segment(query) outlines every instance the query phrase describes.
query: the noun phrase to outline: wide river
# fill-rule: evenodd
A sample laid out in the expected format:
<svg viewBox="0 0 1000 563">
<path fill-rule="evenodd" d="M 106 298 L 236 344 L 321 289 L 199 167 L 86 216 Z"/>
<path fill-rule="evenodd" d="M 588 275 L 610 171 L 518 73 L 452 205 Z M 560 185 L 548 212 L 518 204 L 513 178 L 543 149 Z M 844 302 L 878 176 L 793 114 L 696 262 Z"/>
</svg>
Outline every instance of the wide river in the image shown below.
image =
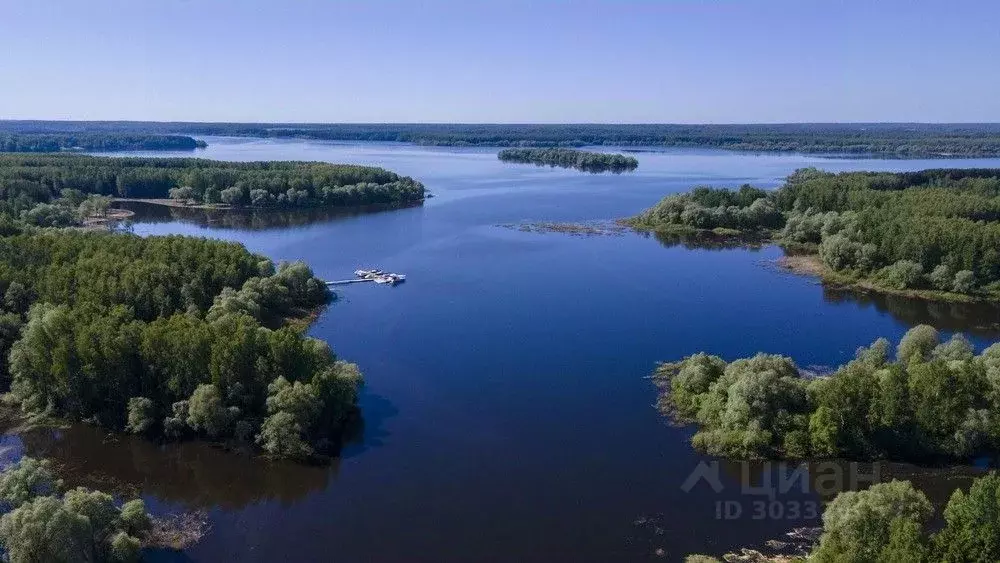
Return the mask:
<svg viewBox="0 0 1000 563">
<path fill-rule="evenodd" d="M 938 305 L 826 290 L 813 279 L 784 273 L 774 266 L 780 249 L 703 249 L 672 246 L 632 233 L 584 236 L 510 228 L 532 222 L 605 221 L 634 214 L 666 195 L 700 184 L 777 186 L 792 170 L 809 165 L 829 170 L 916 170 L 935 167 L 1000 167 L 1000 160 L 868 160 L 682 149 L 635 153 L 641 164 L 635 173 L 594 175 L 575 171 L 498 162 L 495 149 L 429 148 L 409 145 L 208 138 L 209 147 L 196 156 L 227 160 L 310 160 L 377 165 L 421 180 L 434 195 L 423 206 L 372 213 L 259 217 L 247 220 L 164 217 L 138 220 L 133 229 L 143 235 L 175 233 L 235 240 L 276 260 L 305 260 L 324 279 L 345 279 L 358 267 L 378 267 L 407 274 L 408 282 L 394 288 L 365 284 L 337 287 L 338 298 L 311 328 L 311 335 L 329 342 L 340 357 L 358 363 L 367 378 L 361 403 L 365 432 L 332 467 L 309 467 L 265 462 L 195 443 L 165 447 L 78 427 L 53 435 L 37 433 L 6 441 L 30 454 L 54 457 L 68 469 L 71 482 L 112 485 L 140 491 L 158 513 L 204 509 L 212 528 L 181 560 L 433 562 L 495 561 L 582 562 L 678 560 L 690 552 L 720 553 L 742 546 L 757 546 L 796 526 L 818 525 L 815 517 L 791 515 L 788 502 L 816 500 L 812 493 L 780 497 L 784 514 L 754 515 L 737 463 L 722 465 L 720 493 L 706 483 L 683 486 L 701 461 L 711 461 L 690 448 L 691 429 L 668 426 L 653 407 L 656 390 L 647 378 L 657 363 L 705 350 L 731 359 L 761 351 L 786 353 L 803 366 L 835 366 L 881 335 L 897 340 L 911 325 L 926 321 L 946 331 L 969 330 L 980 347 L 996 337 L 997 311 L 978 307 Z M 720 517 L 718 501 L 742 502 L 743 514 Z"/>
</svg>

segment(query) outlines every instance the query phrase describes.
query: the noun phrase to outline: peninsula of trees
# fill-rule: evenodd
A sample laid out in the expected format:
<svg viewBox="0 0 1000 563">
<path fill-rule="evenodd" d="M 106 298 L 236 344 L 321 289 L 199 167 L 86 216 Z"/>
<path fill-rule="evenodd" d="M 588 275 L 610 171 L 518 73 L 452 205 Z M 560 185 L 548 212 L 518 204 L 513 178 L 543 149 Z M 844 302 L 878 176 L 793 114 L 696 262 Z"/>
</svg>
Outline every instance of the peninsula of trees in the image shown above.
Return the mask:
<svg viewBox="0 0 1000 563">
<path fill-rule="evenodd" d="M 855 284 L 891 292 L 907 292 L 932 297 L 966 296 L 995 299 L 1000 293 L 1000 169 L 941 169 L 902 173 L 851 172 L 834 174 L 810 168 L 794 172 L 780 189 L 770 192 L 746 186 L 736 191 L 701 186 L 687 193 L 667 196 L 655 206 L 625 222 L 638 230 L 665 233 L 710 231 L 768 237 L 790 248 L 815 252 L 824 278 L 847 285 Z"/>
<path fill-rule="evenodd" d="M 857 351 L 856 358 L 826 377 L 803 373 L 790 358 L 763 354 L 730 362 L 701 352 L 675 363 L 660 364 L 653 376 L 661 390 L 658 408 L 678 421 L 698 424 L 698 430 L 692 439 L 693 446 L 710 454 L 744 459 L 765 458 L 824 458 L 926 460 L 965 460 L 986 452 L 995 453 L 1000 445 L 1000 344 L 994 344 L 978 355 L 960 334 L 943 343 L 931 326 L 919 325 L 906 333 L 894 350 L 885 338 Z"/>
<path fill-rule="evenodd" d="M 196 159 L 115 158 L 74 155 L 0 155 L 0 391 L 26 415 L 85 421 L 162 440 L 196 437 L 259 449 L 272 456 L 311 460 L 334 452 L 358 422 L 357 394 L 363 379 L 355 365 L 338 360 L 325 343 L 303 335 L 304 322 L 333 296 L 304 263 L 276 264 L 233 243 L 178 236 L 142 238 L 128 234 L 50 228 L 77 224 L 82 217 L 105 211 L 112 197 L 171 198 L 252 206 L 329 206 L 421 200 L 425 191 L 419 182 L 378 168 L 307 162 L 220 162 Z"/>
<path fill-rule="evenodd" d="M 817 154 L 850 154 L 880 157 L 1000 157 L 1000 124 L 931 124 L 909 123 L 700 125 L 662 124 L 328 124 L 140 122 L 0 121 L 0 133 L 104 133 L 218 135 L 260 137 L 289 137 L 325 140 L 406 142 L 429 145 L 523 147 L 578 147 L 592 145 L 620 146 L 693 147 L 762 152 L 797 152 Z"/>
<path fill-rule="evenodd" d="M 0 387 L 9 388 L 8 400 L 27 414 L 88 421 L 113 430 L 123 430 L 161 439 L 178 439 L 194 436 L 241 445 L 256 446 L 272 456 L 304 459 L 334 451 L 359 414 L 356 404 L 361 377 L 356 367 L 338 360 L 324 342 L 305 337 L 300 323 L 287 323 L 323 306 L 331 297 L 325 285 L 302 263 L 276 265 L 234 243 L 178 236 L 142 238 L 134 235 L 34 228 L 6 219 L 0 251 Z"/>
<path fill-rule="evenodd" d="M 601 153 L 561 148 L 509 148 L 500 151 L 497 156 L 501 161 L 573 168 L 588 172 L 596 173 L 609 171 L 618 173 L 637 169 L 638 161 L 633 157 L 619 154 Z"/>
<path fill-rule="evenodd" d="M 36 153 L 70 151 L 108 152 L 121 151 L 178 151 L 182 150 L 187 151 L 207 147 L 207 142 L 186 136 L 155 134 L 126 133 L 0 133 L 0 152 L 27 152 Z"/>
<path fill-rule="evenodd" d="M 85 196 L 92 194 L 125 198 L 172 198 L 188 202 L 254 207 L 327 207 L 418 202 L 423 200 L 425 193 L 423 185 L 415 180 L 379 168 L 314 162 L 227 162 L 188 158 L 119 158 L 61 154 L 57 155 L 0 155 L 0 211 L 15 217 L 28 212 L 39 203 L 51 204 L 66 190 Z"/>
</svg>

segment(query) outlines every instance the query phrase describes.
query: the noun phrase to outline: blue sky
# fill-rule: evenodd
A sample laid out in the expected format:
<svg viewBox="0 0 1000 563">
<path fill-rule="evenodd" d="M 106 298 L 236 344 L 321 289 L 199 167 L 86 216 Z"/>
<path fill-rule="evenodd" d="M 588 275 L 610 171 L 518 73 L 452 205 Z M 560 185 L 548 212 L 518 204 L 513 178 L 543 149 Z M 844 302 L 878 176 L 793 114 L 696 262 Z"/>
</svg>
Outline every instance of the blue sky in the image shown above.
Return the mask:
<svg viewBox="0 0 1000 563">
<path fill-rule="evenodd" d="M 484 1 L 294 0 L 0 0 L 0 118 L 117 119 L 242 121 L 383 122 L 705 122 L 724 123 L 826 121 L 1000 121 L 1000 3 L 995 0 L 882 0 L 858 1 L 764 0 L 730 1 L 524 0 Z"/>
</svg>

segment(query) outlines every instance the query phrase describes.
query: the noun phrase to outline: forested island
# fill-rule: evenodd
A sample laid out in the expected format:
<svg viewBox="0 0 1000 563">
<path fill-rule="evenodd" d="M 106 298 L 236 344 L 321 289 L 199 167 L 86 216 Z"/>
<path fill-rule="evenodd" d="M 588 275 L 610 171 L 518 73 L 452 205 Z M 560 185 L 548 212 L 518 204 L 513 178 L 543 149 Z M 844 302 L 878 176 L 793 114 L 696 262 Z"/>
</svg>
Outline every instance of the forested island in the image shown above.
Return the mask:
<svg viewBox="0 0 1000 563">
<path fill-rule="evenodd" d="M 236 444 L 255 445 L 270 455 L 303 459 L 334 451 L 357 414 L 356 399 L 361 377 L 355 366 L 337 360 L 324 342 L 305 337 L 300 321 L 331 299 L 325 284 L 302 263 L 276 265 L 234 243 L 178 236 L 141 238 L 133 235 L 24 227 L 21 233 L 10 222 L 0 244 L 0 350 L 5 361 L 0 366 L 0 384 L 10 390 L 6 400 L 28 415 L 87 421 L 115 430 L 124 430 L 165 440 L 196 436 Z"/>
<path fill-rule="evenodd" d="M 696 448 L 711 454 L 746 459 L 794 459 L 839 457 L 851 459 L 967 460 L 979 454 L 996 452 L 1000 442 L 1000 344 L 994 344 L 978 355 L 966 339 L 959 334 L 942 343 L 934 328 L 922 324 L 909 330 L 894 349 L 885 338 L 857 351 L 855 359 L 827 376 L 805 373 L 788 357 L 763 354 L 730 362 L 701 352 L 677 362 L 660 364 L 653 376 L 661 391 L 657 407 L 677 421 L 698 424 L 698 430 L 691 441 Z"/>
<path fill-rule="evenodd" d="M 978 354 L 961 334 L 942 342 L 934 328 L 921 324 L 907 332 L 895 348 L 884 338 L 858 350 L 855 359 L 828 375 L 805 372 L 788 357 L 763 354 L 730 362 L 701 352 L 677 362 L 660 364 L 652 377 L 661 390 L 657 408 L 676 421 L 698 425 L 691 442 L 700 452 L 740 459 L 817 459 L 844 458 L 852 460 L 891 459 L 922 462 L 967 461 L 979 456 L 994 456 L 1000 444 L 1000 344 L 994 344 Z M 943 511 L 944 526 L 932 526 L 933 506 L 908 480 L 875 484 L 865 491 L 840 493 L 824 510 L 822 534 L 808 557 L 808 561 L 866 563 L 872 561 L 938 562 L 995 561 L 1000 554 L 1000 477 L 993 473 L 975 480 L 968 492 L 956 489 Z M 687 563 L 719 562 L 711 556 L 689 556 Z"/>
<path fill-rule="evenodd" d="M 0 152 L 30 152 L 34 153 L 76 151 L 106 152 L 123 151 L 178 151 L 183 150 L 188 151 L 207 147 L 207 142 L 186 136 L 158 134 L 121 133 L 0 133 Z"/>
<path fill-rule="evenodd" d="M 634 157 L 617 154 L 595 152 L 561 148 L 509 148 L 500 151 L 497 156 L 501 161 L 508 162 L 525 163 L 567 168 L 573 168 L 583 171 L 597 173 L 610 171 L 618 173 L 637 169 L 638 161 Z"/>
<path fill-rule="evenodd" d="M 868 155 L 876 157 L 1000 157 L 1000 124 L 852 123 L 709 125 L 663 124 L 355 124 L 235 123 L 41 121 L 0 121 L 0 133 L 79 133 L 166 134 L 304 138 L 321 140 L 406 142 L 424 145 L 522 147 L 579 147 L 587 145 L 715 148 L 741 151 Z"/>
<path fill-rule="evenodd" d="M 902 173 L 850 172 L 835 174 L 810 168 L 795 171 L 777 191 L 767 191 L 747 186 L 734 190 L 700 187 L 686 193 L 667 196 L 653 207 L 624 222 L 641 231 L 668 233 L 708 231 L 768 238 L 806 256 L 805 267 L 834 283 L 931 298 L 1000 299 L 1000 169 L 941 169 Z"/>
<path fill-rule="evenodd" d="M 316 162 L 227 162 L 188 158 L 119 158 L 61 154 L 57 155 L 0 155 L 0 213 L 25 219 L 30 223 L 43 226 L 67 226 L 79 223 L 80 215 L 77 211 L 82 203 L 107 209 L 101 197 L 156 199 L 171 199 L 187 204 L 264 208 L 339 207 L 374 204 L 402 204 L 422 201 L 426 193 L 421 182 L 379 168 L 351 165 L 339 165 Z"/>
</svg>

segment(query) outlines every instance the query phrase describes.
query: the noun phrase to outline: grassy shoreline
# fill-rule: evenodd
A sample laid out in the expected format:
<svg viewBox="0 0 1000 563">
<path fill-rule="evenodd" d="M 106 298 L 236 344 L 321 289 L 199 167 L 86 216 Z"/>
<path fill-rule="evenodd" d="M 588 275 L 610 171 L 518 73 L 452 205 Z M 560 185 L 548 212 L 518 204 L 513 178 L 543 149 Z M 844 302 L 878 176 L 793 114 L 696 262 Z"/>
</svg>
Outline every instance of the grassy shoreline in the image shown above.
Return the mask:
<svg viewBox="0 0 1000 563">
<path fill-rule="evenodd" d="M 667 228 L 650 228 L 629 218 L 619 220 L 618 224 L 628 227 L 639 234 L 650 235 L 703 237 L 736 241 L 744 241 L 747 247 L 762 244 L 773 244 L 780 247 L 786 254 L 777 260 L 778 267 L 789 273 L 817 278 L 823 283 L 842 289 L 877 293 L 935 302 L 956 303 L 1000 303 L 1000 294 L 987 292 L 973 295 L 929 289 L 905 289 L 901 290 L 882 286 L 867 278 L 835 271 L 825 265 L 819 257 L 816 245 L 791 243 L 775 238 L 773 231 L 745 232 L 728 228 L 699 229 L 683 225 L 671 225 Z"/>
<path fill-rule="evenodd" d="M 884 287 L 867 278 L 836 272 L 825 265 L 817 253 L 790 253 L 783 247 L 786 255 L 778 259 L 777 263 L 779 267 L 790 273 L 818 278 L 823 283 L 841 288 L 867 292 L 873 292 L 929 301 L 955 303 L 1000 303 L 1000 295 L 992 293 L 973 295 L 927 289 L 897 289 Z M 780 246 L 779 242 L 771 241 Z"/>
</svg>

